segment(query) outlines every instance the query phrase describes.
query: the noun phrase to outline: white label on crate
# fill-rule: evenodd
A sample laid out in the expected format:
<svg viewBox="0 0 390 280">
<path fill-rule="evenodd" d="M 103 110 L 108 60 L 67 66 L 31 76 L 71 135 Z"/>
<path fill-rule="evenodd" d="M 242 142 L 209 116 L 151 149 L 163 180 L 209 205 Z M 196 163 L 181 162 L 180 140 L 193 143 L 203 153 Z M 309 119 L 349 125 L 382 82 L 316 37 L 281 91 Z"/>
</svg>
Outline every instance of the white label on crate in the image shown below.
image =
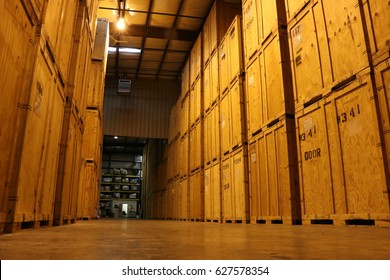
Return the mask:
<svg viewBox="0 0 390 280">
<path fill-rule="evenodd" d="M 257 158 L 256 153 L 252 153 L 251 156 L 251 162 L 254 163 L 256 162 Z"/>
<path fill-rule="evenodd" d="M 292 41 L 294 49 L 297 48 L 302 41 L 302 34 L 303 26 L 304 25 L 300 24 L 291 30 L 291 33 Z"/>
<path fill-rule="evenodd" d="M 306 119 L 303 122 L 303 127 L 304 131 L 306 131 L 310 130 L 313 126 L 313 122 L 311 117 Z"/>
<path fill-rule="evenodd" d="M 254 84 L 255 80 L 253 75 L 249 77 L 251 78 L 248 79 L 248 83 L 250 87 L 251 86 Z"/>
</svg>

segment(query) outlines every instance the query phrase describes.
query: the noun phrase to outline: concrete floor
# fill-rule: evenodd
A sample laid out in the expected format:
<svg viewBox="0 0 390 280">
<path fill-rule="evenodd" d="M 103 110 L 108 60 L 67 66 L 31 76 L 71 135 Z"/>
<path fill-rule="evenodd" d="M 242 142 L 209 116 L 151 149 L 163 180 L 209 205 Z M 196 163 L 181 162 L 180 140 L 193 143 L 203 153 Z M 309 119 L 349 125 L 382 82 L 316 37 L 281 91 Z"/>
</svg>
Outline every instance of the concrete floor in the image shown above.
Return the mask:
<svg viewBox="0 0 390 280">
<path fill-rule="evenodd" d="M 204 259 L 215 260 L 235 259 L 250 260 L 319 260 L 323 259 L 336 260 L 390 260 L 390 228 L 367 226 L 304 225 L 298 226 L 276 225 L 224 224 L 195 222 L 118 219 L 102 219 L 90 221 L 78 221 L 74 224 L 64 226 L 22 230 L 12 234 L 0 235 L 0 260 L 52 260 L 128 260 L 132 259 L 149 260 L 200 260 Z"/>
</svg>

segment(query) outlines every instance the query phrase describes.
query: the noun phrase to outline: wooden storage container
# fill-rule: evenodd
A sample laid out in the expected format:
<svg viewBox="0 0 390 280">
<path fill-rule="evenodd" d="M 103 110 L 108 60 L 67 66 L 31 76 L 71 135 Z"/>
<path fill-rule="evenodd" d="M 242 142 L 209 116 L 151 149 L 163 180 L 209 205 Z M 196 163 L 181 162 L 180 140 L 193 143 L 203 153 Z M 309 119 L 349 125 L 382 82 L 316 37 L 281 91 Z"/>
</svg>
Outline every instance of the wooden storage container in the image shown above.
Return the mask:
<svg viewBox="0 0 390 280">
<path fill-rule="evenodd" d="M 337 2 L 338 8 L 334 9 L 334 3 L 327 1 L 317 0 L 319 1 L 312 1 L 292 20 L 288 23 L 289 39 L 291 55 L 291 66 L 293 73 L 293 77 L 294 95 L 296 106 L 301 108 L 304 103 L 310 102 L 311 99 L 321 98 L 322 91 L 328 92 L 334 88 L 338 87 L 347 80 L 369 66 L 368 59 L 367 50 L 361 14 L 361 8 L 358 4 L 358 1 L 347 1 L 345 0 Z"/>
<path fill-rule="evenodd" d="M 245 223 L 249 221 L 249 205 L 248 174 L 247 151 L 247 147 L 244 146 L 223 159 L 221 169 L 221 193 L 222 201 L 221 205 L 222 211 L 222 221 L 226 223 Z"/>
<path fill-rule="evenodd" d="M 178 153 L 179 153 L 179 142 L 178 138 L 170 143 L 168 147 L 167 166 L 167 176 L 168 180 L 172 179 L 176 179 L 179 175 L 179 159 L 180 157 Z"/>
<path fill-rule="evenodd" d="M 215 105 L 218 101 L 219 97 L 219 79 L 218 66 L 219 68 L 218 61 L 218 52 L 215 52 L 212 56 L 209 63 L 206 66 L 203 73 L 203 108 L 205 113 L 209 111 L 211 107 Z"/>
<path fill-rule="evenodd" d="M 257 51 L 259 47 L 259 38 L 260 40 L 259 32 L 260 32 L 258 23 L 258 15 L 259 11 L 258 4 L 258 0 L 244 0 L 243 3 L 243 17 L 242 24 L 244 45 L 244 57 L 245 65 L 247 66 L 249 62 L 252 57 Z"/>
<path fill-rule="evenodd" d="M 90 160 L 84 160 L 84 158 L 81 162 L 80 178 L 80 182 L 78 198 L 77 213 L 77 219 L 92 219 L 96 218 L 98 214 L 99 196 L 99 181 L 98 177 L 97 166 L 95 162 Z"/>
<path fill-rule="evenodd" d="M 204 151 L 204 163 L 209 164 L 213 161 L 220 158 L 220 126 L 219 121 L 220 117 L 219 106 L 214 106 L 211 110 L 206 116 L 204 120 L 204 145 L 203 143 Z"/>
<path fill-rule="evenodd" d="M 88 17 L 87 16 L 88 22 L 88 30 L 91 32 L 92 36 L 92 40 L 95 40 L 95 35 L 98 28 L 98 26 L 97 21 L 101 19 L 97 19 L 98 12 L 99 6 L 99 0 L 86 0 L 86 3 L 85 3 L 87 11 Z"/>
<path fill-rule="evenodd" d="M 99 61 L 93 61 L 93 59 L 90 63 L 88 78 L 87 93 L 87 107 L 95 108 L 101 111 L 103 110 L 104 91 L 105 81 L 105 72 L 103 63 Z"/>
<path fill-rule="evenodd" d="M 289 21 L 291 20 L 299 14 L 303 8 L 311 2 L 314 0 L 285 0 L 285 5 L 287 20 Z"/>
<path fill-rule="evenodd" d="M 179 147 L 179 153 L 178 160 L 179 170 L 179 174 L 180 178 L 184 178 L 188 176 L 189 172 L 189 137 L 191 137 L 187 134 L 180 140 Z"/>
<path fill-rule="evenodd" d="M 9 190 L 16 189 L 17 185 L 18 168 L 20 159 L 20 150 L 23 144 L 23 134 L 26 116 L 31 109 L 31 105 L 29 102 L 31 91 L 31 84 L 38 46 L 39 37 L 35 36 L 36 32 L 36 28 L 39 23 L 41 16 L 43 7 L 43 3 L 34 1 L 29 3 L 32 5 L 29 10 L 19 2 L 4 1 L 0 10 L 1 25 L 0 32 L 0 42 L 2 49 L 0 52 L 0 62 L 3 66 L 0 71 L 0 91 L 2 94 L 2 99 L 0 103 L 0 118 L 1 122 L 0 135 L 0 144 L 3 148 L 0 151 L 0 234 L 3 230 L 4 224 L 9 203 L 13 204 L 12 200 L 8 200 Z M 36 20 L 31 22 L 31 18 Z"/>
<path fill-rule="evenodd" d="M 179 219 L 183 220 L 187 220 L 189 217 L 189 212 L 188 205 L 189 201 L 188 188 L 188 180 L 186 179 L 182 180 L 181 180 L 179 184 L 179 188 L 180 206 Z"/>
<path fill-rule="evenodd" d="M 370 0 L 368 1 L 364 1 L 363 5 L 366 23 L 367 23 L 371 54 L 373 56 L 374 66 L 385 60 L 389 58 L 390 44 L 389 45 L 390 37 L 390 4 L 386 1 L 380 1 Z"/>
<path fill-rule="evenodd" d="M 203 177 L 203 170 L 200 170 L 200 171 L 190 176 L 189 181 L 189 217 L 192 221 L 203 221 L 204 217 L 204 200 Z"/>
<path fill-rule="evenodd" d="M 61 135 L 61 127 L 64 110 L 64 91 L 62 85 L 57 84 L 57 74 L 55 70 L 54 64 L 47 49 L 43 48 L 41 43 L 37 55 L 30 92 L 31 91 L 29 104 L 23 105 L 29 109 L 26 116 L 23 134 L 23 143 L 20 149 L 20 159 L 17 172 L 18 176 L 17 187 L 8 194 L 12 197 L 17 197 L 14 202 L 8 204 L 8 213 L 14 213 L 6 227 L 6 231 L 11 232 L 22 227 L 38 227 L 41 225 L 52 225 L 53 221 L 53 212 L 56 175 L 59 152 L 59 146 Z"/>
<path fill-rule="evenodd" d="M 221 42 L 219 49 L 219 83 L 220 93 L 222 94 L 227 91 L 232 83 L 242 74 L 244 70 L 243 53 L 243 48 L 242 44 L 243 42 L 241 30 L 242 30 L 242 17 L 237 15 L 228 30 Z"/>
<path fill-rule="evenodd" d="M 262 43 L 280 27 L 287 24 L 286 12 L 285 5 L 285 1 L 283 0 L 267 1 L 269 0 L 257 0 L 258 17 L 257 22 L 258 20 L 259 32 L 259 42 Z"/>
<path fill-rule="evenodd" d="M 57 173 L 58 173 L 55 194 L 54 225 L 61 225 L 75 222 L 77 211 L 77 207 L 79 188 L 80 167 L 82 158 L 81 155 L 83 127 L 80 126 L 80 120 L 74 103 L 69 99 L 66 105 L 63 124 L 60 149 L 59 163 Z"/>
<path fill-rule="evenodd" d="M 380 111 L 381 121 L 381 126 L 385 143 L 387 157 L 388 162 L 390 160 L 390 58 L 389 58 L 378 65 L 374 67 L 375 78 L 376 82 L 376 87 L 379 105 Z M 390 166 L 387 162 L 387 169 Z"/>
<path fill-rule="evenodd" d="M 75 27 L 78 15 L 79 12 L 85 10 L 85 6 L 77 0 L 63 1 L 65 0 L 61 0 L 57 1 L 45 1 L 47 4 L 43 25 L 43 32 L 47 33 L 48 43 L 51 49 L 52 55 L 59 70 L 61 78 L 64 82 L 67 82 L 70 69 L 75 61 L 72 59 L 71 54 L 73 46 L 77 38 L 74 37 Z M 83 22 L 87 19 L 83 16 Z"/>
<path fill-rule="evenodd" d="M 207 167 L 204 171 L 204 202 L 205 220 L 212 222 L 221 222 L 221 181 L 220 176 L 221 178 L 220 164 L 218 160 L 211 165 Z"/>
<path fill-rule="evenodd" d="M 195 82 L 199 79 L 201 73 L 202 67 L 202 34 L 201 31 L 191 50 L 190 57 L 190 86 L 193 86 Z"/>
<path fill-rule="evenodd" d="M 203 151 L 202 124 L 200 123 L 195 126 L 195 127 L 191 129 L 189 136 L 189 161 L 190 173 L 194 172 L 199 169 L 203 166 Z"/>
<path fill-rule="evenodd" d="M 180 135 L 179 120 L 179 116 L 181 108 L 180 109 L 180 105 L 181 107 L 180 98 L 173 106 L 169 114 L 168 134 L 168 143 L 172 142 L 173 141 Z"/>
<path fill-rule="evenodd" d="M 250 215 L 252 223 L 289 224 L 299 224 L 301 219 L 300 214 L 300 202 L 299 189 L 298 166 L 295 130 L 295 121 L 293 117 L 283 116 L 273 125 L 269 127 L 265 127 L 254 137 L 250 140 L 249 151 L 249 171 Z"/>
<path fill-rule="evenodd" d="M 285 114 L 293 114 L 295 110 L 294 105 L 292 85 L 291 70 L 289 64 L 289 58 L 287 42 L 287 33 L 282 29 L 277 29 L 264 43 L 257 54 L 255 55 L 247 66 L 245 83 L 246 93 L 246 106 L 247 112 L 246 119 L 246 123 L 248 127 L 248 137 L 252 137 L 255 134 L 263 127 Z"/>
<path fill-rule="evenodd" d="M 190 58 L 188 58 L 185 63 L 183 67 L 181 78 L 181 98 L 184 98 L 189 93 L 190 89 Z"/>
<path fill-rule="evenodd" d="M 200 120 L 203 111 L 202 106 L 202 83 L 201 79 L 198 79 L 195 83 L 191 89 L 190 93 L 189 108 L 190 126 L 191 128 L 197 124 Z"/>
<path fill-rule="evenodd" d="M 243 81 L 240 77 L 233 85 L 226 95 L 222 100 L 220 109 L 221 113 L 221 151 L 223 155 L 225 155 L 230 152 L 242 146 L 243 143 L 246 142 L 246 130 L 244 98 L 244 94 Z"/>
<path fill-rule="evenodd" d="M 182 137 L 188 133 L 189 127 L 189 123 L 190 107 L 189 109 L 190 103 L 190 94 L 187 94 L 189 95 L 184 96 L 181 102 L 180 109 L 179 117 L 180 121 L 179 120 L 180 130 L 180 134 Z"/>
<path fill-rule="evenodd" d="M 348 224 L 350 220 L 372 220 L 390 219 L 388 190 L 382 146 L 378 124 L 378 112 L 376 108 L 373 88 L 370 76 L 370 68 L 361 73 L 354 81 L 325 98 L 298 112 L 296 116 L 302 211 L 303 223 L 315 223 L 319 220 L 334 223 Z"/>
<path fill-rule="evenodd" d="M 203 38 L 203 46 L 202 57 L 204 66 L 208 63 L 210 59 L 216 50 L 222 38 L 225 34 L 234 18 L 236 15 L 241 14 L 241 6 L 237 4 L 225 2 L 220 0 L 215 1 L 205 22 L 203 26 L 202 32 Z"/>
<path fill-rule="evenodd" d="M 86 109 L 86 117 L 84 123 L 84 130 L 82 152 L 82 157 L 86 160 L 96 161 L 101 158 L 102 148 L 101 144 L 103 139 L 102 123 L 101 114 L 99 110 L 95 109 Z"/>
</svg>

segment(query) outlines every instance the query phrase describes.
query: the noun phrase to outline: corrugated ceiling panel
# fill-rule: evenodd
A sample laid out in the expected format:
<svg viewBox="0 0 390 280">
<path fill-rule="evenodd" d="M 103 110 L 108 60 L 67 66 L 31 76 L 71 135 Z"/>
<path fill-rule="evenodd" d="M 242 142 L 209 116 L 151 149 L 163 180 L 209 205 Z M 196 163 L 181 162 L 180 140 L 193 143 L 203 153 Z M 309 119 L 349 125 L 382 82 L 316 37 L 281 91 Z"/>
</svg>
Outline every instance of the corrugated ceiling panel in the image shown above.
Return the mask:
<svg viewBox="0 0 390 280">
<path fill-rule="evenodd" d="M 169 49 L 172 50 L 182 50 L 187 51 L 191 50 L 193 43 L 191 42 L 185 41 L 171 40 L 169 45 Z"/>
<path fill-rule="evenodd" d="M 174 14 L 176 13 L 179 6 L 179 4 L 181 0 L 160 0 L 158 1 L 154 1 L 154 3 L 152 11 L 155 12 L 161 13 Z"/>
<path fill-rule="evenodd" d="M 150 25 L 153 26 L 168 28 L 171 28 L 174 22 L 175 18 L 174 16 L 158 15 L 152 15 L 151 18 Z"/>
<path fill-rule="evenodd" d="M 168 40 L 164 39 L 151 38 L 147 38 L 145 41 L 145 48 L 160 49 L 165 49 L 165 47 L 167 43 Z"/>
<path fill-rule="evenodd" d="M 168 127 L 169 113 L 174 103 L 177 99 L 180 93 L 180 81 L 172 82 L 172 80 L 150 80 L 144 79 L 142 80 L 135 80 L 132 85 L 132 93 L 128 96 L 117 96 L 115 87 L 110 88 L 106 88 L 104 106 L 104 135 L 112 135 L 147 138 L 168 138 Z"/>
</svg>

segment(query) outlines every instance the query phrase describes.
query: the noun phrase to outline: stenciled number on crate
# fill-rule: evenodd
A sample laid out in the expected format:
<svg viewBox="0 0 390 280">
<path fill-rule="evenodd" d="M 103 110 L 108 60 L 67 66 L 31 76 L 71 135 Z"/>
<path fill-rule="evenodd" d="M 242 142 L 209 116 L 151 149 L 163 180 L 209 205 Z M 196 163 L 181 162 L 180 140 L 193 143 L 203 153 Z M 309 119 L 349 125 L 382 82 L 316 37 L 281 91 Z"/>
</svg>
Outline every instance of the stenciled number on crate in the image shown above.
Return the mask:
<svg viewBox="0 0 390 280">
<path fill-rule="evenodd" d="M 347 122 L 347 121 L 352 119 L 361 113 L 359 104 L 356 104 L 356 106 L 350 108 L 349 112 L 344 112 L 339 115 L 337 115 L 337 122 L 338 124 Z"/>
<path fill-rule="evenodd" d="M 301 141 L 305 141 L 309 139 L 310 138 L 314 137 L 317 132 L 316 130 L 316 126 L 314 124 L 313 127 L 309 129 L 303 133 L 299 135 L 299 140 Z"/>
</svg>

